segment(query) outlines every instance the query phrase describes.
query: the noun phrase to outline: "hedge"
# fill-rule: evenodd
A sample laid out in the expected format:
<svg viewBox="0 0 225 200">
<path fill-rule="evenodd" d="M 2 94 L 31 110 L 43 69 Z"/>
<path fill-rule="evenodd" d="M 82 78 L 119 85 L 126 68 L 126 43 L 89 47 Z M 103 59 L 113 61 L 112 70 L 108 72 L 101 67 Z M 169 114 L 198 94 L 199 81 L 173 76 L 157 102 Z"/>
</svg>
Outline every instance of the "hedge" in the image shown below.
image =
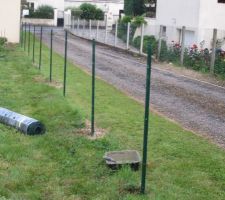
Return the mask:
<svg viewBox="0 0 225 200">
<path fill-rule="evenodd" d="M 48 5 L 41 5 L 43 6 L 39 6 L 37 9 L 37 10 L 34 11 L 30 10 L 30 14 L 27 16 L 25 17 L 27 18 L 31 18 L 46 19 L 54 19 L 54 8 Z"/>
</svg>

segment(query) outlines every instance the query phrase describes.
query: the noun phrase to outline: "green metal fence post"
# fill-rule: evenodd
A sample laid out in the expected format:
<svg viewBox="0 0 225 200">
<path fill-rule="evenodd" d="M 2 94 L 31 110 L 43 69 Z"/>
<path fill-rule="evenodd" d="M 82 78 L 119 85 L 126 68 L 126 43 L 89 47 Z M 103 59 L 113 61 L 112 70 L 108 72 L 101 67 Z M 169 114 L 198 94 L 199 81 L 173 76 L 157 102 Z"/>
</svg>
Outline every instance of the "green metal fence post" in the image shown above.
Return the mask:
<svg viewBox="0 0 225 200">
<path fill-rule="evenodd" d="M 24 52 L 26 49 L 26 22 L 25 24 L 25 30 L 24 43 Z"/>
<path fill-rule="evenodd" d="M 42 59 L 42 36 L 43 32 L 43 28 L 41 25 L 40 38 L 40 46 L 39 59 L 39 71 L 41 69 Z"/>
<path fill-rule="evenodd" d="M 65 48 L 64 63 L 64 79 L 63 92 L 64 98 L 66 95 L 66 82 L 67 68 L 67 47 L 68 33 L 69 32 L 65 31 Z"/>
<path fill-rule="evenodd" d="M 28 55 L 30 55 L 30 35 L 31 27 L 29 23 L 28 28 Z"/>
<path fill-rule="evenodd" d="M 35 34 L 36 30 L 36 26 L 34 24 L 34 27 L 33 32 L 34 30 L 33 35 L 33 64 L 35 61 L 35 38 L 36 40 L 35 36 L 36 32 Z"/>
<path fill-rule="evenodd" d="M 143 146 L 143 153 L 142 170 L 141 187 L 141 193 L 143 194 L 145 193 L 146 177 L 147 158 L 148 137 L 149 119 L 149 114 L 150 96 L 151 76 L 151 58 L 152 52 L 150 44 L 148 47 L 147 70 L 146 79 L 146 89 L 145 106 L 145 112 L 144 125 L 144 129 Z"/>
<path fill-rule="evenodd" d="M 50 83 L 52 80 L 52 61 L 53 47 L 53 29 L 51 29 L 51 37 L 50 41 L 51 39 L 50 44 L 50 78 L 49 76 L 50 79 Z"/>
<path fill-rule="evenodd" d="M 94 136 L 95 132 L 95 124 L 94 126 L 95 118 L 95 54 L 96 44 L 95 39 L 93 39 L 92 44 L 92 105 L 91 120 L 91 135 Z"/>
</svg>

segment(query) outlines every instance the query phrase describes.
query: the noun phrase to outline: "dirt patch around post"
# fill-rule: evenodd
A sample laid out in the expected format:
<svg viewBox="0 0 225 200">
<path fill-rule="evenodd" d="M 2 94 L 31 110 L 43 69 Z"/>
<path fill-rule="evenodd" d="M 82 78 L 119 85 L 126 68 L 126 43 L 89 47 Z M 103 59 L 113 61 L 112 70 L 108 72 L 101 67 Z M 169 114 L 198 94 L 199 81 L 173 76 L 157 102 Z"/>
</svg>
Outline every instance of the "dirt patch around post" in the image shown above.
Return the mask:
<svg viewBox="0 0 225 200">
<path fill-rule="evenodd" d="M 80 135 L 84 136 L 89 139 L 92 140 L 94 140 L 102 138 L 107 134 L 107 131 L 105 129 L 99 128 L 95 126 L 95 132 L 94 136 L 91 136 L 91 122 L 87 120 L 85 122 L 85 127 L 81 129 L 80 129 L 76 132 Z"/>
<path fill-rule="evenodd" d="M 62 89 L 63 88 L 63 84 L 57 81 L 51 81 L 51 82 L 47 79 L 46 79 L 41 76 L 36 76 L 35 78 L 34 76 L 34 81 L 46 84 L 50 86 L 58 89 Z"/>
</svg>

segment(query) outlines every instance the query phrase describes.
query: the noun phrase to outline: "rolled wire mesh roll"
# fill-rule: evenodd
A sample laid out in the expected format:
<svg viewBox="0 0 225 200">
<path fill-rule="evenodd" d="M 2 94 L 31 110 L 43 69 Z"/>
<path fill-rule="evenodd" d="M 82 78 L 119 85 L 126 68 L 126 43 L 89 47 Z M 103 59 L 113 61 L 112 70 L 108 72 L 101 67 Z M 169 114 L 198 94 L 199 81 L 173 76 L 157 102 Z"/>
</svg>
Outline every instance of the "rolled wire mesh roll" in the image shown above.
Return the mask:
<svg viewBox="0 0 225 200">
<path fill-rule="evenodd" d="M 14 112 L 7 109 L 3 108 L 0 107 L 0 123 L 2 123 L 10 126 L 13 127 L 22 132 L 29 135 L 33 135 L 44 134 L 45 132 L 45 128 L 43 124 L 37 120 L 20 114 Z"/>
</svg>

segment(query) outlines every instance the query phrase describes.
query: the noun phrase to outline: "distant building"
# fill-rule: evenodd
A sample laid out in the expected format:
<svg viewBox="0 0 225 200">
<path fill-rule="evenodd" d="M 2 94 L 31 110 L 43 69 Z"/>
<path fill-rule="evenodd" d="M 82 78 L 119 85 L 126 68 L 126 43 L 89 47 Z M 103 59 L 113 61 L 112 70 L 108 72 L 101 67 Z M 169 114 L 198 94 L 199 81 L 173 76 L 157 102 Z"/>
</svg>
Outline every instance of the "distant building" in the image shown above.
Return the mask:
<svg viewBox="0 0 225 200">
<path fill-rule="evenodd" d="M 34 9 L 32 10 L 36 10 L 39 6 L 45 5 L 49 5 L 52 6 L 55 10 L 55 25 L 59 24 L 61 25 L 63 24 L 64 12 L 64 0 L 27 0 L 28 4 L 29 4 L 29 8 Z"/>
<path fill-rule="evenodd" d="M 163 34 L 168 43 L 172 41 L 179 42 L 181 38 L 181 30 L 182 26 L 186 26 L 185 41 L 185 45 L 188 46 L 195 44 L 201 44 L 202 48 L 211 46 L 211 42 L 214 27 L 218 29 L 218 37 L 223 44 L 225 41 L 225 0 L 167 0 L 157 0 L 156 14 L 156 18 L 147 18 L 148 22 L 148 26 L 146 28 L 145 34 L 151 34 L 157 36 L 159 35 L 159 26 L 163 24 Z"/>
<path fill-rule="evenodd" d="M 64 10 L 69 7 L 78 7 L 82 4 L 85 3 L 89 3 L 95 5 L 99 8 L 102 9 L 107 17 L 108 21 L 112 23 L 119 18 L 120 10 L 123 10 L 124 6 L 124 0 L 27 0 L 28 4 L 29 2 L 29 7 L 34 9 L 34 10 L 38 8 L 38 6 L 45 5 L 49 5 L 58 10 L 55 13 L 57 14 L 58 24 L 60 23 L 61 24 L 63 20 L 64 16 Z"/>
<path fill-rule="evenodd" d="M 85 3 L 89 3 L 95 5 L 99 8 L 103 10 L 107 16 L 109 22 L 110 21 L 114 21 L 118 19 L 119 17 L 120 11 L 124 9 L 124 0 L 65 0 L 65 8 L 70 7 L 78 7 L 82 4 Z"/>
<path fill-rule="evenodd" d="M 21 10 L 20 8 L 21 4 L 21 0 L 6 0 L 8 1 L 4 1 L 4 4 L 1 0 L 0 13 L 0 37 L 6 37 L 8 41 L 13 43 L 17 43 L 19 42 L 20 34 L 20 14 Z"/>
</svg>

